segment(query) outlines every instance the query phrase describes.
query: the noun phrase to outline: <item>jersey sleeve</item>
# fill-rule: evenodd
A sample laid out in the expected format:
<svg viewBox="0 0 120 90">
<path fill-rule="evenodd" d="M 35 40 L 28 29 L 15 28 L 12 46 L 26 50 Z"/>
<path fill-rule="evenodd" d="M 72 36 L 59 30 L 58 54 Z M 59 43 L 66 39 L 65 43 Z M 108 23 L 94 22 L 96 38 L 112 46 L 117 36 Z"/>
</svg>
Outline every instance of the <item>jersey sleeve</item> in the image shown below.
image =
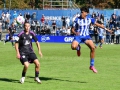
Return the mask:
<svg viewBox="0 0 120 90">
<path fill-rule="evenodd" d="M 15 35 L 15 43 L 19 43 L 20 37 L 18 34 L 16 37 Z"/>
<path fill-rule="evenodd" d="M 36 43 L 38 40 L 35 33 L 31 31 L 29 32 L 32 34 L 32 38 Z"/>
<path fill-rule="evenodd" d="M 15 37 L 15 43 L 19 43 L 19 41 L 21 37 L 24 32 L 23 30 L 22 32 L 21 32 L 16 36 Z"/>
<path fill-rule="evenodd" d="M 76 28 L 78 19 L 77 17 L 74 21 L 73 26 L 75 28 Z"/>
</svg>

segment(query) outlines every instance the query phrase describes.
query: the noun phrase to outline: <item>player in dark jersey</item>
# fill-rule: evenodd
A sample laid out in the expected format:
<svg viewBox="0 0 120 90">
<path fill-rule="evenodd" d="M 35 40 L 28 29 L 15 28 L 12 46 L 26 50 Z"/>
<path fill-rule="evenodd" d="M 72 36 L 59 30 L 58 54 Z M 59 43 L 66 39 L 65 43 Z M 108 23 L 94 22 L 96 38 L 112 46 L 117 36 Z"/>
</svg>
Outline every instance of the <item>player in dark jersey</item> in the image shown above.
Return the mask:
<svg viewBox="0 0 120 90">
<path fill-rule="evenodd" d="M 9 39 L 6 39 L 4 43 L 4 44 L 9 41 L 11 41 L 13 48 L 14 46 L 13 36 L 16 31 L 16 27 L 13 22 L 10 27 L 8 29 Z"/>
<path fill-rule="evenodd" d="M 30 25 L 27 21 L 24 25 L 24 29 L 26 30 L 24 30 L 17 35 L 19 36 L 15 38 L 15 46 L 17 58 L 21 60 L 20 61 L 24 66 L 22 73 L 22 78 L 20 79 L 20 83 L 24 83 L 25 78 L 28 67 L 30 63 L 34 63 L 35 65 L 35 79 L 33 79 L 39 83 L 41 83 L 41 80 L 39 78 L 39 74 L 40 64 L 35 53 L 34 52 L 32 46 L 32 39 L 34 40 L 37 46 L 38 50 L 40 56 L 42 57 L 42 53 L 40 47 L 40 45 L 37 39 L 35 34 L 33 33 L 35 32 L 30 31 Z"/>
</svg>

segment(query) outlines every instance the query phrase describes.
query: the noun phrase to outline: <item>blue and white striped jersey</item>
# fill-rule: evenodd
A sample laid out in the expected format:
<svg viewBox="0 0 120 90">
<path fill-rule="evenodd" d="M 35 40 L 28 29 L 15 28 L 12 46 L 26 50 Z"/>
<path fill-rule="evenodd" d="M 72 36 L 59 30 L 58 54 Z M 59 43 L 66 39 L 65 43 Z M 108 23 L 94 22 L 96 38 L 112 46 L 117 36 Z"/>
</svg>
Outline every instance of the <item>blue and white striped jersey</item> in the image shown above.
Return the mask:
<svg viewBox="0 0 120 90">
<path fill-rule="evenodd" d="M 98 30 L 99 34 L 98 32 L 99 36 L 104 36 L 105 32 L 105 30 L 101 28 L 98 28 Z"/>
<path fill-rule="evenodd" d="M 76 32 L 80 32 L 80 36 L 85 36 L 89 35 L 89 31 L 90 23 L 94 24 L 95 23 L 95 19 L 86 17 L 85 19 L 80 18 L 82 17 L 77 17 L 74 22 L 74 25 L 73 25 L 76 31 Z"/>
</svg>

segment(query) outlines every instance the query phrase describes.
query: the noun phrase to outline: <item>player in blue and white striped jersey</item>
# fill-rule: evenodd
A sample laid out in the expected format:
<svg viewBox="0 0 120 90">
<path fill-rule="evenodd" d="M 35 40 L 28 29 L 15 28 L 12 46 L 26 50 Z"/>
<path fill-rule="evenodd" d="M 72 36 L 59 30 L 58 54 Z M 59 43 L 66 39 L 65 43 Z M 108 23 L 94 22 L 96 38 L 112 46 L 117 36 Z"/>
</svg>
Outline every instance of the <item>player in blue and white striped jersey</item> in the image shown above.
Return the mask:
<svg viewBox="0 0 120 90">
<path fill-rule="evenodd" d="M 104 43 L 104 38 L 105 30 L 102 28 L 98 28 L 99 39 L 99 43 L 100 43 L 99 47 L 102 48 L 102 44 Z M 99 23 L 102 25 L 103 27 L 103 23 Z M 99 44 L 96 44 L 96 48 L 97 46 Z"/>
<path fill-rule="evenodd" d="M 89 34 L 89 31 L 90 23 L 95 24 L 95 25 L 104 29 L 110 32 L 112 31 L 110 30 L 109 30 L 95 21 L 95 19 L 88 17 L 87 16 L 89 12 L 89 9 L 87 7 L 83 7 L 82 6 L 81 11 L 80 17 L 77 17 L 74 22 L 74 24 L 72 28 L 72 33 L 75 34 L 74 40 L 73 41 L 71 45 L 72 50 L 77 50 L 77 55 L 80 56 L 81 54 L 80 50 L 81 48 L 79 44 L 82 42 L 84 42 L 90 49 L 90 68 L 89 66 L 90 70 L 91 70 L 95 73 L 97 73 L 97 71 L 94 66 L 95 51 L 95 47 L 93 42 Z"/>
</svg>

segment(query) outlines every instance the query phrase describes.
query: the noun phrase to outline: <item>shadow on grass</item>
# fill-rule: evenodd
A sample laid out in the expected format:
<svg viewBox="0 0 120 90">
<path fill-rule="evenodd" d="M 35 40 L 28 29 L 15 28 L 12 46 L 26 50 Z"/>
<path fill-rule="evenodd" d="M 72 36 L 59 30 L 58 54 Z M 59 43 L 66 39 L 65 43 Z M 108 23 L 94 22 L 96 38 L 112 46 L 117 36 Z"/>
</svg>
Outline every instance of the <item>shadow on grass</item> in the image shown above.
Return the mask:
<svg viewBox="0 0 120 90">
<path fill-rule="evenodd" d="M 0 81 L 11 82 L 15 83 L 19 83 L 19 81 L 14 79 L 2 78 L 0 78 Z"/>
<path fill-rule="evenodd" d="M 88 82 L 78 81 L 67 80 L 63 79 L 65 80 L 56 78 L 48 77 L 41 77 L 39 78 L 43 81 L 53 80 L 62 81 L 71 82 L 82 83 L 86 83 Z M 15 83 L 20 83 L 19 80 L 12 79 L 4 78 L 0 78 L 0 81 L 10 82 Z M 26 77 L 31 78 L 35 79 L 33 78 L 35 77 L 28 76 Z"/>
<path fill-rule="evenodd" d="M 77 81 L 65 80 L 56 78 L 48 77 L 40 77 L 40 80 L 44 81 L 53 80 L 63 81 L 70 82 L 82 83 L 86 83 L 88 82 Z M 29 78 L 33 78 L 35 77 L 27 76 Z"/>
</svg>

